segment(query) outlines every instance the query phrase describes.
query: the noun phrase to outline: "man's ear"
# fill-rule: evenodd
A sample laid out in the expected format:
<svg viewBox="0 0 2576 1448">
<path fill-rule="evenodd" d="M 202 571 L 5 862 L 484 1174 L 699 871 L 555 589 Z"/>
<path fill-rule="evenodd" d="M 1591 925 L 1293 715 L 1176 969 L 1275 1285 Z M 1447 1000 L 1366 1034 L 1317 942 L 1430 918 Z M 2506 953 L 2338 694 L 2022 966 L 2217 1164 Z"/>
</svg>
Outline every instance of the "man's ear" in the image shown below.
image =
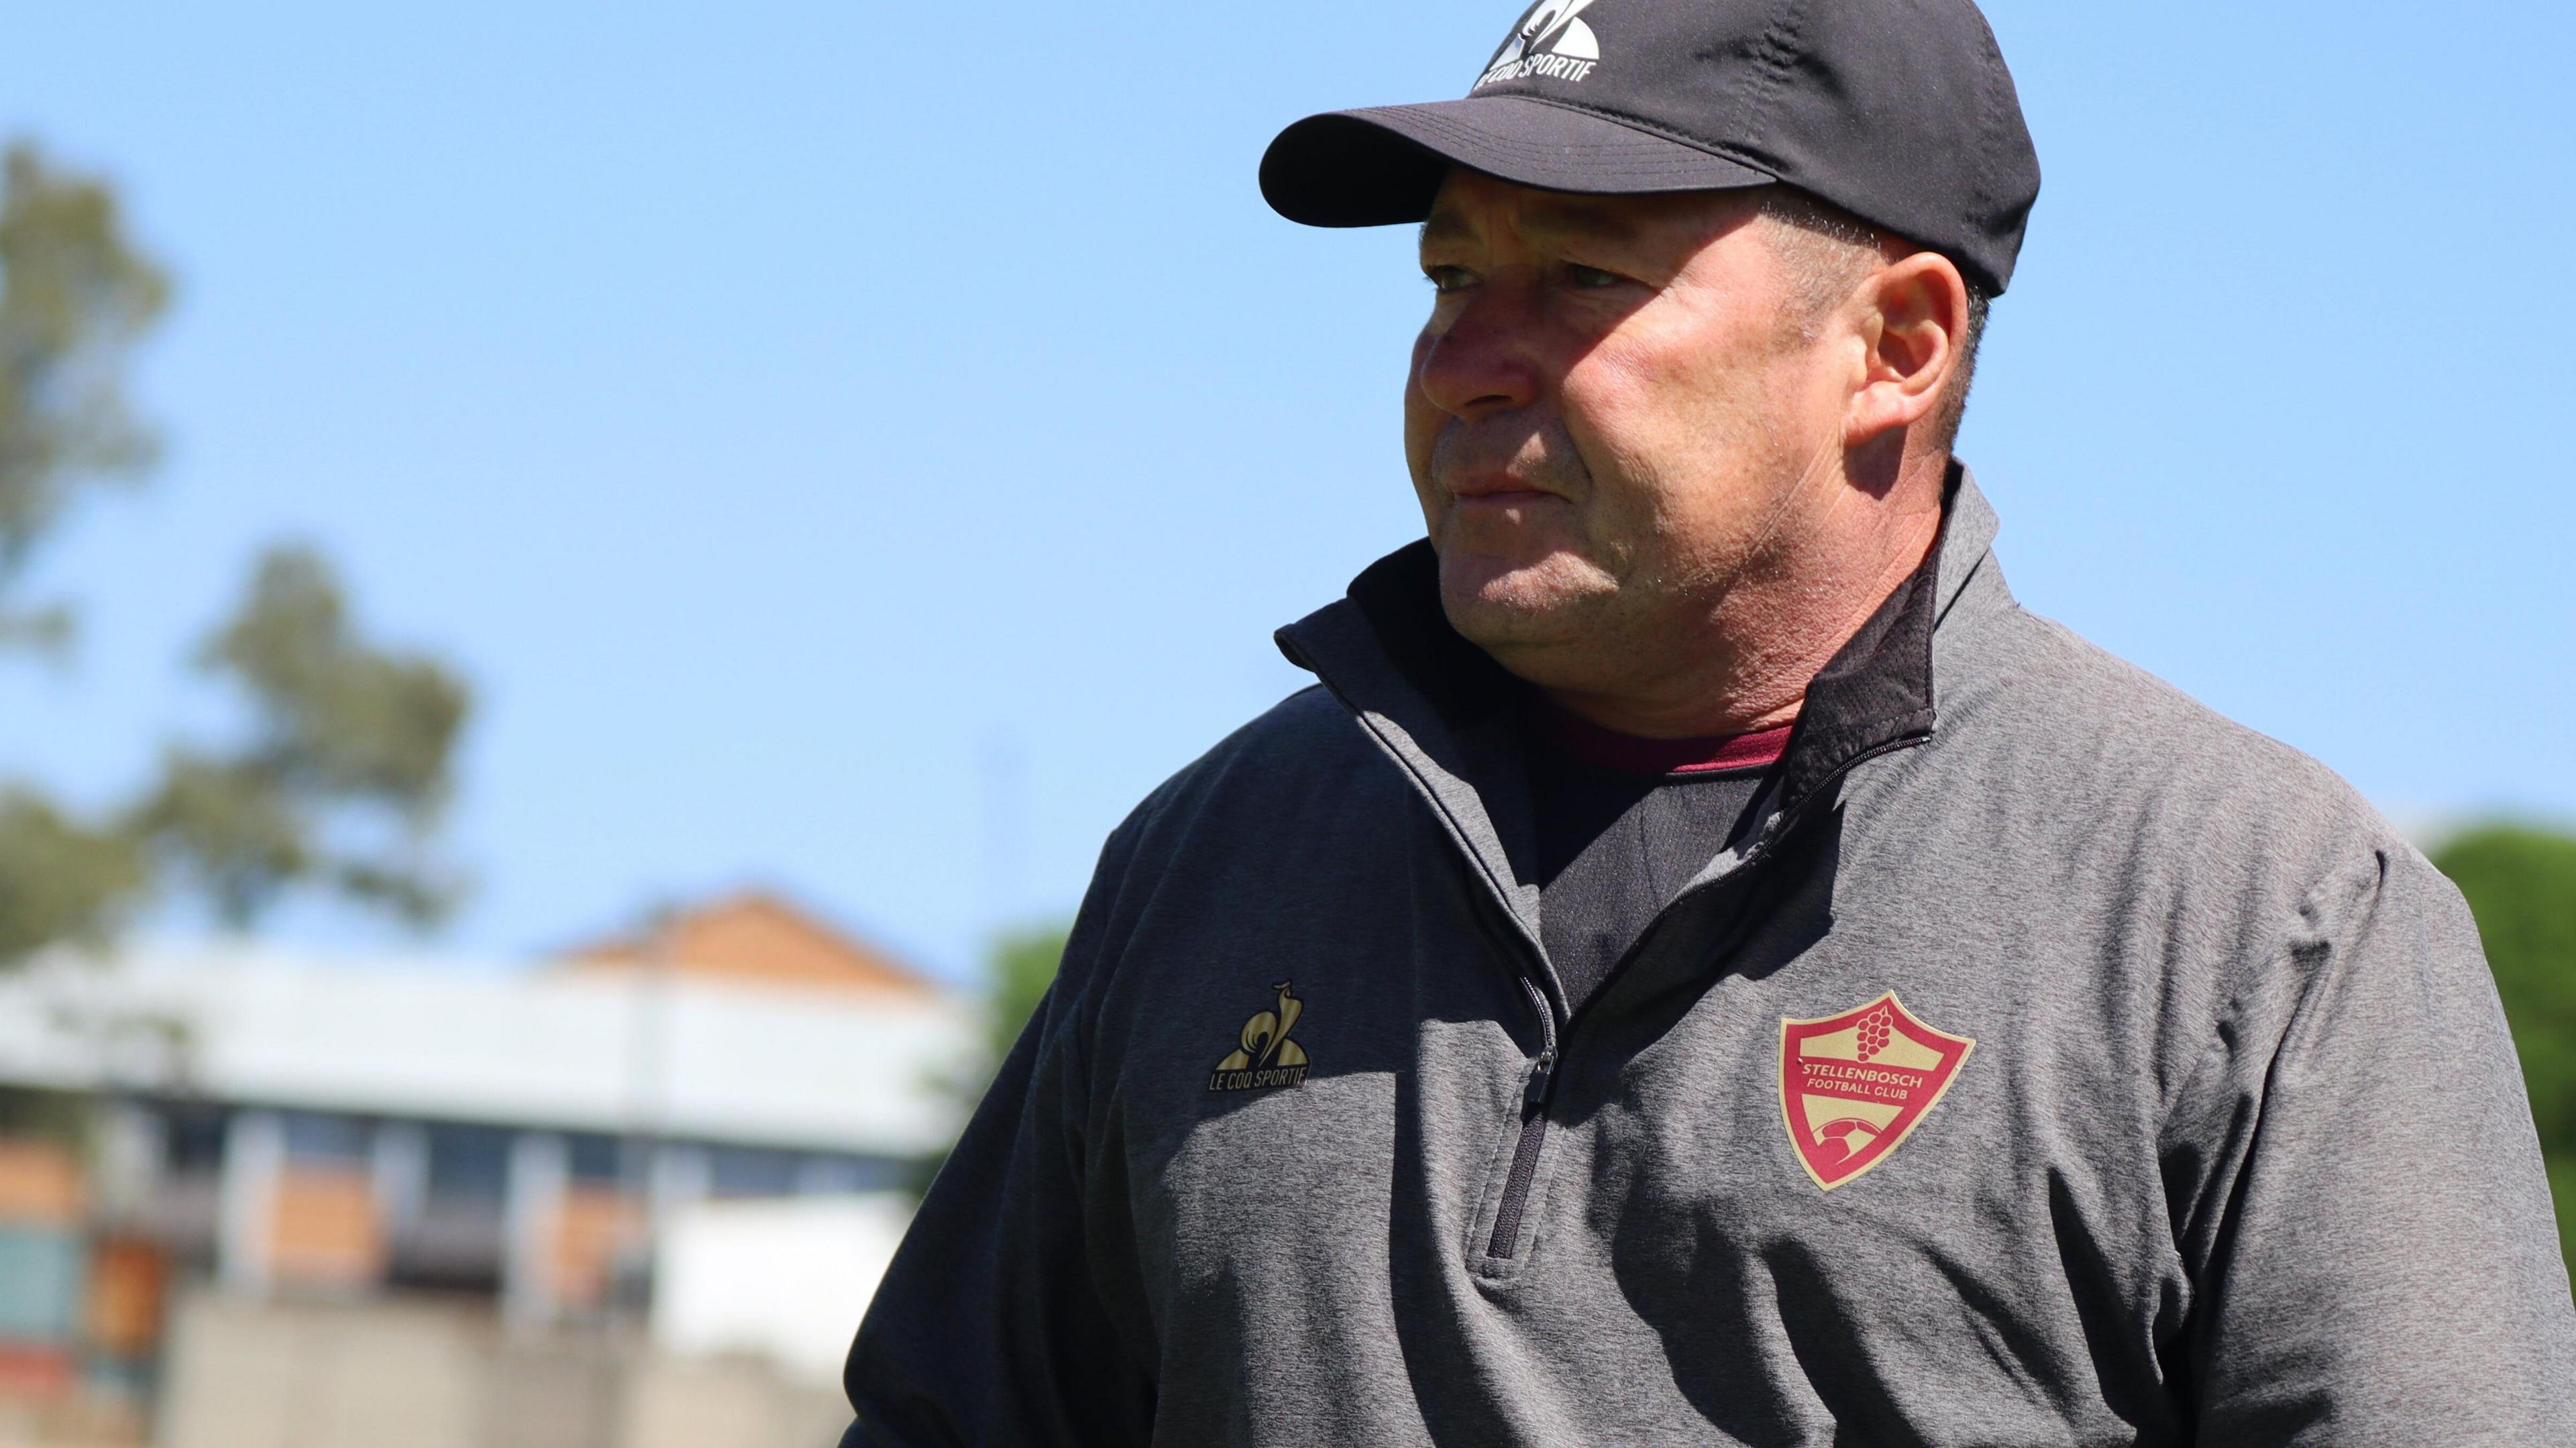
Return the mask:
<svg viewBox="0 0 2576 1448">
<path fill-rule="evenodd" d="M 1931 415 L 1939 406 L 1960 357 L 1971 313 L 1967 285 L 1954 263 L 1937 253 L 1916 252 L 1882 267 L 1863 287 L 1863 374 L 1847 409 L 1844 444 L 1855 449 L 1894 430 L 1910 427 Z"/>
</svg>

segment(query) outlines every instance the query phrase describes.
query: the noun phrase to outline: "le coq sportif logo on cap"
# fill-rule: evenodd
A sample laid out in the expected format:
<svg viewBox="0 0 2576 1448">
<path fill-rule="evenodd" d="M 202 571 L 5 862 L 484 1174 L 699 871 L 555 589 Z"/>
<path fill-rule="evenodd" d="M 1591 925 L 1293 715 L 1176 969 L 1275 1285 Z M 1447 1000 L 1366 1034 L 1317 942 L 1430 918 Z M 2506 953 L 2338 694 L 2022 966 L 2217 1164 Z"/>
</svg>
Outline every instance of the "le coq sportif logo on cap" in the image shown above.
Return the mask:
<svg viewBox="0 0 2576 1448">
<path fill-rule="evenodd" d="M 1539 77 L 1579 82 L 1585 79 L 1602 57 L 1597 36 L 1580 16 L 1595 0 L 1540 0 L 1522 19 L 1477 82 L 1475 89 L 1500 82 Z"/>
</svg>

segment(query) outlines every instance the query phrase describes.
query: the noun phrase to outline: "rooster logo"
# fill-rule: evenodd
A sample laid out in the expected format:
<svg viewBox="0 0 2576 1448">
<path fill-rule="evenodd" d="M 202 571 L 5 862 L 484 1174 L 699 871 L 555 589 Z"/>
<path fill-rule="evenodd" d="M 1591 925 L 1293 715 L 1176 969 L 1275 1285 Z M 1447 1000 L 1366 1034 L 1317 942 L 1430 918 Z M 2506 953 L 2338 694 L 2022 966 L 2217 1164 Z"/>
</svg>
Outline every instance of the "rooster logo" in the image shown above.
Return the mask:
<svg viewBox="0 0 2576 1448">
<path fill-rule="evenodd" d="M 1305 1050 L 1289 1036 L 1304 1013 L 1304 1002 L 1292 994 L 1292 982 L 1282 981 L 1272 987 L 1277 993 L 1276 1009 L 1260 1011 L 1245 1021 L 1238 1038 L 1238 1048 L 1225 1056 L 1210 1074 L 1210 1091 L 1227 1091 L 1303 1085 L 1309 1063 Z"/>
<path fill-rule="evenodd" d="M 1595 0 L 1544 0 L 1532 8 L 1505 41 L 1471 91 L 1495 83 L 1536 78 L 1580 83 L 1586 78 L 1602 56 L 1599 40 L 1592 28 L 1579 17 Z"/>
<path fill-rule="evenodd" d="M 1555 54 L 1579 60 L 1599 60 L 1599 42 L 1590 27 L 1578 18 L 1595 0 L 1545 0 L 1531 11 L 1493 59 L 1495 65 L 1520 61 L 1534 55 Z"/>
</svg>

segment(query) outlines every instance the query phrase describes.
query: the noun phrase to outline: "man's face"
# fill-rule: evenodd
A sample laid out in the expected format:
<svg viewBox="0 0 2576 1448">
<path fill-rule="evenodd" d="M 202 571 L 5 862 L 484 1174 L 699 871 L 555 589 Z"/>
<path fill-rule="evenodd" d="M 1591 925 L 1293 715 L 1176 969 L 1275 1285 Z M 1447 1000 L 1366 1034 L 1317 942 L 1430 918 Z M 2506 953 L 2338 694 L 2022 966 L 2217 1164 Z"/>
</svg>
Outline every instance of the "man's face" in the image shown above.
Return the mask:
<svg viewBox="0 0 2576 1448">
<path fill-rule="evenodd" d="M 1596 198 L 1538 191 L 1461 170 L 1451 172 L 1422 231 L 1421 264 L 1438 292 L 1414 350 L 1406 401 L 1407 460 L 1439 559 L 1443 608 L 1460 632 L 1536 683 L 1582 687 L 1663 639 L 1686 637 L 1746 572 L 1796 542 L 1831 492 L 1809 484 L 1830 477 L 1857 353 L 1807 315 L 1788 263 L 1745 191 Z"/>
</svg>

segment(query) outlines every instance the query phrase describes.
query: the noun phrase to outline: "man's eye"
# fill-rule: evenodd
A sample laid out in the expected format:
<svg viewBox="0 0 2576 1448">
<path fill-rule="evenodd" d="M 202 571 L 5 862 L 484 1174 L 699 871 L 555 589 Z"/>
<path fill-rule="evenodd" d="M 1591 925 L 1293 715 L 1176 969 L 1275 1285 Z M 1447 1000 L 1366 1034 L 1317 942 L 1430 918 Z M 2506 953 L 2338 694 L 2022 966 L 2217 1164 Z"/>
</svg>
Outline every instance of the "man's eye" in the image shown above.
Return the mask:
<svg viewBox="0 0 2576 1448">
<path fill-rule="evenodd" d="M 1588 289 L 1616 286 L 1625 280 L 1618 274 L 1597 268 L 1569 263 L 1566 267 L 1566 277 L 1575 287 Z"/>
<path fill-rule="evenodd" d="M 1424 274 L 1437 292 L 1445 293 L 1462 290 L 1471 285 L 1474 279 L 1472 273 L 1461 267 L 1443 265 L 1424 267 Z"/>
</svg>

